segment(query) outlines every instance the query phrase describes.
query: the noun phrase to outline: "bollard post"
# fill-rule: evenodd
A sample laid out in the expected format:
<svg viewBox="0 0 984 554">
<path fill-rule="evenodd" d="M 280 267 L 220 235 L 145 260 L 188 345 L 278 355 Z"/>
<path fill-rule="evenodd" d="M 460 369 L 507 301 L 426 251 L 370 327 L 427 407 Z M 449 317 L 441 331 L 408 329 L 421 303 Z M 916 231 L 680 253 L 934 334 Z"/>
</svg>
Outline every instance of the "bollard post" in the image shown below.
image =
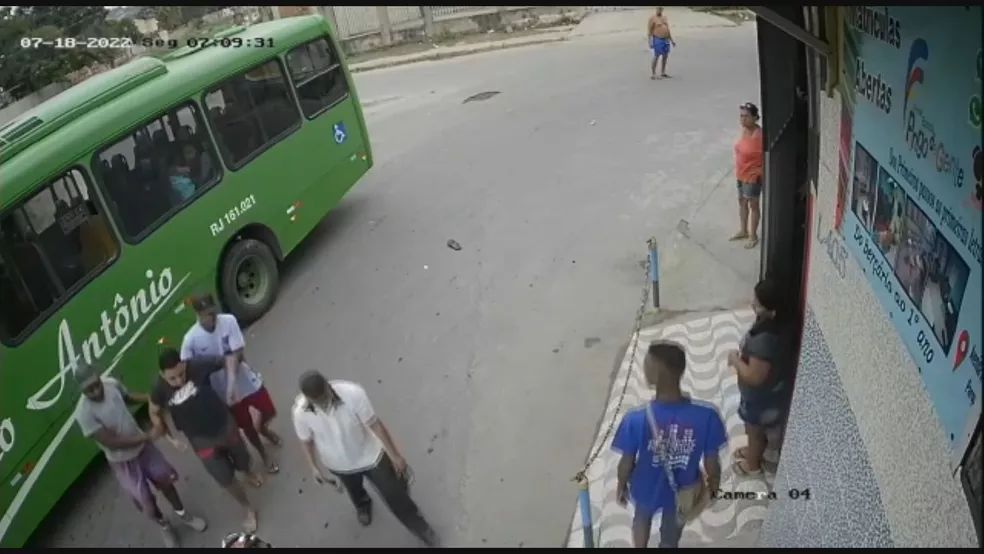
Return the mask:
<svg viewBox="0 0 984 554">
<path fill-rule="evenodd" d="M 581 474 L 578 478 L 579 490 L 579 504 L 582 524 L 584 548 L 595 548 L 594 544 L 592 514 L 589 491 L 589 482 L 585 475 Z"/>
<path fill-rule="evenodd" d="M 651 238 L 648 242 L 649 250 L 649 275 L 652 288 L 652 292 L 653 308 L 658 310 L 660 307 L 659 280 L 658 261 L 658 245 L 655 238 Z"/>
</svg>

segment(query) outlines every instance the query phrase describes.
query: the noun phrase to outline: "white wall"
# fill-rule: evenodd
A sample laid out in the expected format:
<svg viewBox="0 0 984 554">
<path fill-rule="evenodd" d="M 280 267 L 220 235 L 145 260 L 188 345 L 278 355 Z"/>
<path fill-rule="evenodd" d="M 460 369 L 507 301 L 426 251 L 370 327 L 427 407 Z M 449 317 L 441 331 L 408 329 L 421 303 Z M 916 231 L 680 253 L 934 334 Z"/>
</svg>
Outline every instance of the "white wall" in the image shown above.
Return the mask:
<svg viewBox="0 0 984 554">
<path fill-rule="evenodd" d="M 0 127 L 51 98 L 70 87 L 69 83 L 55 83 L 45 87 L 34 93 L 18 100 L 8 105 L 0 110 Z"/>
</svg>

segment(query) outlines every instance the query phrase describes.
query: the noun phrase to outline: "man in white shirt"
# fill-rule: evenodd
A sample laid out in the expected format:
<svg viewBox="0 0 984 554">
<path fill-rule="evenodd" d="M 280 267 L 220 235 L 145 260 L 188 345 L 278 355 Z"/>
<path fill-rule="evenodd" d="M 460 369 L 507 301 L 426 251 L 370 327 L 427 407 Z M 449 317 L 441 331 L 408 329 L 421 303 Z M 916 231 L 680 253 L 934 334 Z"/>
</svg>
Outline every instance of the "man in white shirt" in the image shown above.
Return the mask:
<svg viewBox="0 0 984 554">
<path fill-rule="evenodd" d="M 226 399 L 237 425 L 257 451 L 270 474 L 277 473 L 280 469 L 269 453 L 260 437 L 266 438 L 270 443 L 279 446 L 282 442 L 279 436 L 269 427 L 277 412 L 271 398 L 260 377 L 245 361 L 244 350 L 245 345 L 244 338 L 235 316 L 219 312 L 214 297 L 208 293 L 191 298 L 191 307 L 195 312 L 197 320 L 185 334 L 180 351 L 182 361 L 204 356 L 218 356 L 237 361 L 236 380 L 229 381 L 226 371 L 212 373 L 211 384 L 218 394 Z M 257 425 L 254 421 L 251 409 L 255 409 L 261 416 Z"/>
<path fill-rule="evenodd" d="M 408 468 L 384 424 L 376 415 L 365 391 L 359 384 L 341 380 L 329 381 L 317 371 L 307 371 L 300 379 L 301 394 L 297 396 L 291 413 L 296 433 L 302 444 L 302 450 L 316 481 L 320 483 L 329 481 L 322 472 L 319 463 L 340 479 L 356 508 L 358 521 L 366 527 L 372 522 L 372 502 L 364 487 L 364 479 L 373 484 L 390 509 L 405 527 L 427 546 L 438 547 L 437 535 L 423 517 L 409 494 Z"/>
</svg>

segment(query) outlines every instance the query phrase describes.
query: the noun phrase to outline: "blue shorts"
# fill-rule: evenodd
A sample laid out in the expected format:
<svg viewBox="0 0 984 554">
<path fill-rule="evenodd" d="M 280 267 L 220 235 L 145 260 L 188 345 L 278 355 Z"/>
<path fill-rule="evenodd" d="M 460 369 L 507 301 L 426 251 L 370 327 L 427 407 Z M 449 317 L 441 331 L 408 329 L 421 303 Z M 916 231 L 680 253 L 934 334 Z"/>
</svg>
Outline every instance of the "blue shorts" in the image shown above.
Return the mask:
<svg viewBox="0 0 984 554">
<path fill-rule="evenodd" d="M 737 182 L 737 186 L 740 199 L 756 199 L 760 197 L 762 188 L 760 180 L 752 183 L 746 183 L 739 180 Z"/>
<path fill-rule="evenodd" d="M 671 46 L 669 40 L 656 37 L 651 37 L 650 44 L 655 56 L 669 55 Z"/>
</svg>

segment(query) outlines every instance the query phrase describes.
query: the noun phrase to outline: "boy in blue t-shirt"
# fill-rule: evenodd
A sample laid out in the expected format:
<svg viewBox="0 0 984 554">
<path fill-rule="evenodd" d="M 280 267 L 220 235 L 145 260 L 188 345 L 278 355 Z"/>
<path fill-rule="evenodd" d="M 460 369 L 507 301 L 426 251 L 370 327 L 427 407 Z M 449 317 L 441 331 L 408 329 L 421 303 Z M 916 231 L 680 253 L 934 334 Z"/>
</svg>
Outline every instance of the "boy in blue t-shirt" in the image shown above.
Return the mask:
<svg viewBox="0 0 984 554">
<path fill-rule="evenodd" d="M 644 406 L 626 413 L 613 436 L 612 449 L 621 455 L 617 473 L 617 501 L 624 506 L 630 497 L 634 507 L 632 530 L 634 547 L 647 548 L 654 516 L 662 511 L 660 548 L 678 548 L 684 524 L 677 516 L 675 493 L 669 483 L 664 465 L 654 459 L 654 447 L 663 447 L 668 463 L 679 488 L 685 488 L 705 478 L 709 491 L 716 491 L 720 483 L 721 468 L 719 450 L 728 442 L 723 420 L 714 407 L 691 401 L 682 394 L 681 382 L 686 366 L 685 352 L 681 346 L 672 342 L 661 341 L 650 344 L 643 367 L 647 383 L 656 391 L 650 406 L 659 435 L 656 440 Z M 700 469 L 703 458 L 703 475 Z"/>
</svg>

